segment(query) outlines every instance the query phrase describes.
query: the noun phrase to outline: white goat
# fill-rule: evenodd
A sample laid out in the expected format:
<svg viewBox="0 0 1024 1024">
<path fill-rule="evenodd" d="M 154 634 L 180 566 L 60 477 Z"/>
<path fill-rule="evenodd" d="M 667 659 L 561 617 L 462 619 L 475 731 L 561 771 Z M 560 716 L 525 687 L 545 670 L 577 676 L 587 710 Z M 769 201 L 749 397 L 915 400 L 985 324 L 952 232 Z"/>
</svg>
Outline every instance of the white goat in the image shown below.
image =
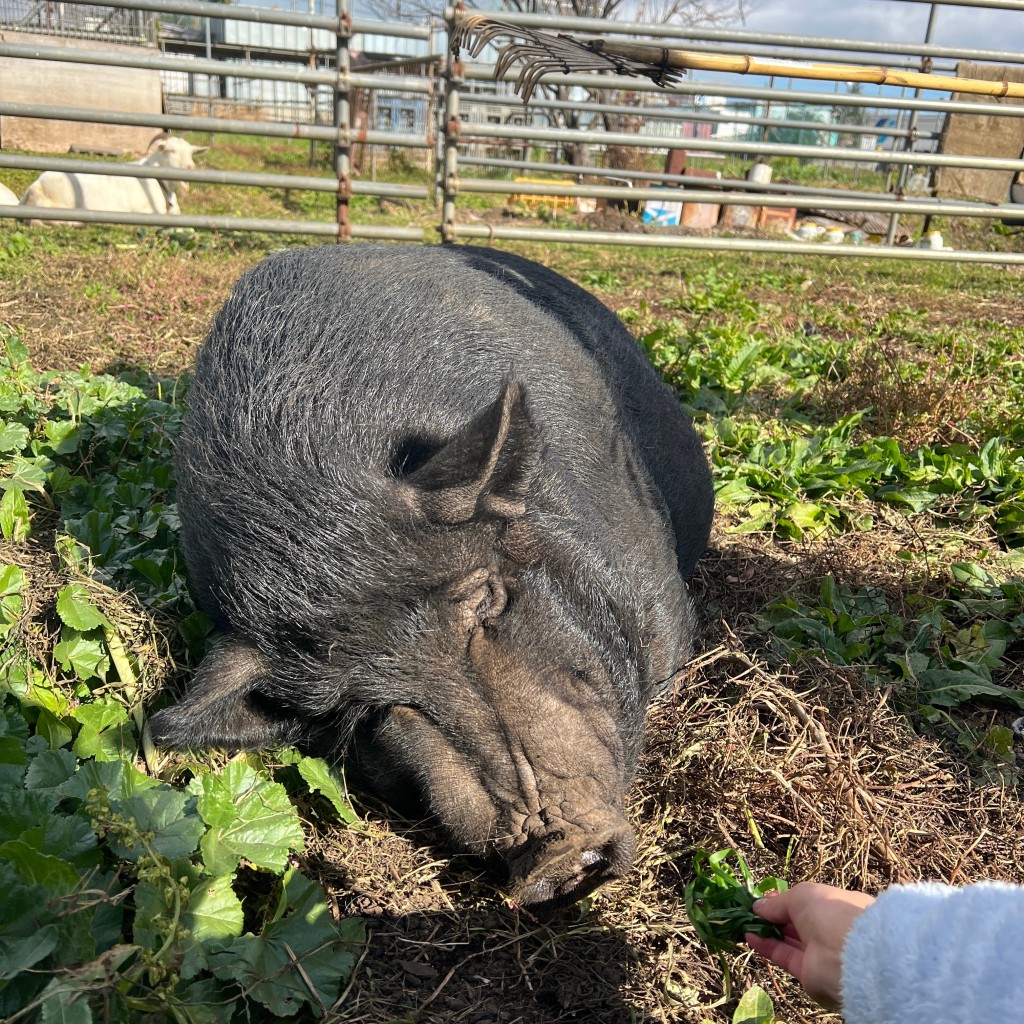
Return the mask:
<svg viewBox="0 0 1024 1024">
<path fill-rule="evenodd" d="M 26 206 L 137 213 L 180 214 L 177 192 L 186 190 L 184 183 L 158 178 L 137 178 L 99 174 L 46 171 L 31 184 L 21 200 L 21 204 Z M 209 148 L 193 146 L 179 137 L 162 134 L 152 141 L 149 155 L 133 163 L 172 169 L 195 169 L 193 156 Z"/>
<path fill-rule="evenodd" d="M 0 205 L 18 205 L 18 198 L 12 191 L 1 183 L 0 184 Z"/>
</svg>

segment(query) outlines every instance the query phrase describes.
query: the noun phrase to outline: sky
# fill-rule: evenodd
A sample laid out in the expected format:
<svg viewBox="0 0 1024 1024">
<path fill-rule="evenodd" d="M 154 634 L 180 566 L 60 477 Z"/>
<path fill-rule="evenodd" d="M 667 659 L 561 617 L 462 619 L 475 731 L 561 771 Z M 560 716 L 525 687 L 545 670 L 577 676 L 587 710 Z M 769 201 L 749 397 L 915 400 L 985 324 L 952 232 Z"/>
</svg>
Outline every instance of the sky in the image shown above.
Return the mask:
<svg viewBox="0 0 1024 1024">
<path fill-rule="evenodd" d="M 895 0 L 856 0 L 844 3 L 835 3 L 828 0 L 755 0 L 755 10 L 747 19 L 746 28 L 771 32 L 862 39 L 900 41 L 923 40 L 930 4 Z M 1007 11 L 939 5 L 933 42 L 939 44 L 991 49 L 1024 51 L 1024 11 Z"/>
</svg>

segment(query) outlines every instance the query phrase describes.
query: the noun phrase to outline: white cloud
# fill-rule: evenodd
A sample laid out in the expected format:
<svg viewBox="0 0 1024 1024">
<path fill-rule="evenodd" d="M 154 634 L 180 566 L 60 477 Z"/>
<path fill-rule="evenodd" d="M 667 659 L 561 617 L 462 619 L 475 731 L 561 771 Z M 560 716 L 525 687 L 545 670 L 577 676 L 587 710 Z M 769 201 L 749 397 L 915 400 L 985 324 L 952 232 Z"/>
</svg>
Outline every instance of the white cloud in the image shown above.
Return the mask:
<svg viewBox="0 0 1024 1024">
<path fill-rule="evenodd" d="M 787 33 L 837 38 L 912 42 L 923 41 L 928 18 L 929 5 L 924 3 L 901 3 L 890 0 L 867 0 L 841 5 L 815 0 L 762 0 L 747 20 L 747 29 L 778 33 Z M 942 5 L 938 11 L 933 42 L 943 45 L 1024 52 L 1024 16 L 1021 12 L 959 8 Z"/>
</svg>

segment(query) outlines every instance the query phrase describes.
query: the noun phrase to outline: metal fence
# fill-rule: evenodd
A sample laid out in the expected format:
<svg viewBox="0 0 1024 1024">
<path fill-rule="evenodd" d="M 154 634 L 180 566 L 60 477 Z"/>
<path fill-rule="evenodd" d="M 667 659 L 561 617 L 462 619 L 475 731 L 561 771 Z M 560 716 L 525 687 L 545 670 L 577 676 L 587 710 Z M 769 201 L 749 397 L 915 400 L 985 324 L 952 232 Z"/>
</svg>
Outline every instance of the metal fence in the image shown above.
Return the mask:
<svg viewBox="0 0 1024 1024">
<path fill-rule="evenodd" d="M 56 2 L 52 0 L 0 0 L 0 27 L 32 33 L 77 38 L 92 38 L 132 45 L 153 45 L 157 38 L 155 21 L 150 12 L 141 9 L 119 8 L 98 4 Z"/>
<path fill-rule="evenodd" d="M 953 168 L 998 172 L 1009 183 L 1024 172 L 1024 153 L 1002 156 L 946 152 L 941 142 L 945 118 L 954 115 L 1009 118 L 1024 126 L 1024 105 L 996 100 L 973 102 L 908 89 L 794 88 L 793 79 L 751 85 L 692 80 L 664 90 L 647 80 L 601 75 L 552 75 L 526 108 L 510 91 L 514 72 L 495 82 L 493 62 L 469 64 L 449 56 L 434 27 L 354 20 L 344 0 L 337 16 L 186 0 L 108 0 L 106 26 L 133 17 L 178 27 L 163 34 L 164 49 L 103 49 L 102 25 L 85 35 L 95 46 L 20 44 L 13 34 L 0 42 L 0 57 L 157 69 L 165 78 L 165 113 L 148 115 L 0 99 L 0 115 L 306 140 L 333 146 L 333 176 L 270 174 L 256 171 L 174 170 L 176 181 L 318 191 L 336 197 L 333 222 L 224 216 L 181 215 L 0 207 L 0 217 L 308 234 L 337 239 L 520 239 L 540 241 L 1024 264 L 1024 253 L 898 245 L 903 236 L 912 242 L 938 217 L 979 223 L 1024 221 L 1022 205 L 936 197 L 934 171 Z M 816 59 L 950 72 L 962 61 L 1021 67 L 1024 53 L 998 49 L 958 48 L 932 43 L 938 5 L 932 3 L 924 40 L 879 42 L 502 13 L 502 21 L 575 34 L 614 32 L 698 51 Z M 420 152 L 435 184 L 396 185 L 353 175 L 353 149 L 361 146 Z M 350 211 L 356 195 L 439 202 L 437 228 L 358 223 Z M 145 178 L 167 176 L 157 168 L 0 152 L 0 168 L 76 171 Z M 467 196 L 498 196 L 516 208 L 556 214 L 553 223 L 481 222 L 465 213 Z M 877 244 L 835 245 L 806 239 L 791 223 L 796 209 L 812 224 L 840 224 L 847 238 L 876 235 Z M 194 45 L 201 26 L 223 26 L 205 33 L 205 53 L 182 52 L 184 23 L 192 24 Z M 963 6 L 1022 10 L 1021 0 L 963 0 Z M 627 212 L 615 231 L 601 230 L 600 206 Z M 645 209 L 680 213 L 680 225 L 644 222 Z M 13 4 L 27 16 L 30 0 L 0 0 L 0 25 L 8 25 Z M 352 60 L 370 38 L 383 51 L 380 61 Z M 763 170 L 774 162 L 784 172 L 769 180 Z M 307 40 L 308 50 L 284 44 L 293 36 Z M 687 227 L 687 210 L 704 226 Z M 230 50 L 242 39 L 245 55 Z"/>
</svg>

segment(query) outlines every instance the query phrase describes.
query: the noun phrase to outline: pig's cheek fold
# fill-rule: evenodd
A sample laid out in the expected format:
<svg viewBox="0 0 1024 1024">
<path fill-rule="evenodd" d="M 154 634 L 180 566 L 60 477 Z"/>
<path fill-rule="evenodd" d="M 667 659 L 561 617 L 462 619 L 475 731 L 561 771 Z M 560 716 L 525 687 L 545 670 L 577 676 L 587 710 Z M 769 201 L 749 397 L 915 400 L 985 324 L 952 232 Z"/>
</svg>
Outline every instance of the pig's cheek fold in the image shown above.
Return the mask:
<svg viewBox="0 0 1024 1024">
<path fill-rule="evenodd" d="M 482 854 L 486 844 L 492 837 L 497 814 L 494 802 L 479 779 L 480 773 L 447 739 L 436 727 L 410 708 L 397 707 L 391 711 L 393 742 L 407 753 L 410 768 L 420 783 L 423 799 L 437 818 L 451 833 L 456 842 L 470 853 Z"/>
</svg>

